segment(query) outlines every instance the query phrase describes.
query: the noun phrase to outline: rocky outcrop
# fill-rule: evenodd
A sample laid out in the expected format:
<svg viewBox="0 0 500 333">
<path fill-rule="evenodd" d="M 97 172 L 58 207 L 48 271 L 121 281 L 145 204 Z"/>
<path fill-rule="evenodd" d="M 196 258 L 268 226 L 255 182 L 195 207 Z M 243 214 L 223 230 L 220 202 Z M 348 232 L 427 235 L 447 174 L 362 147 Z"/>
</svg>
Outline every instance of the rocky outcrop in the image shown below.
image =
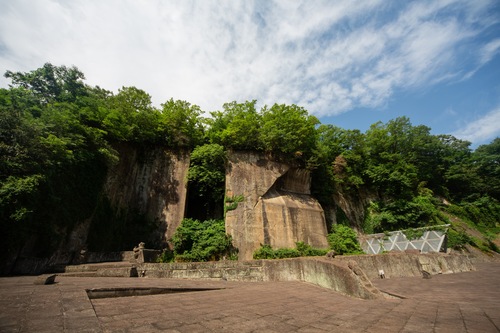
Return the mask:
<svg viewBox="0 0 500 333">
<path fill-rule="evenodd" d="M 253 252 L 263 244 L 268 244 L 275 248 L 285 247 L 294 248 L 296 242 L 302 241 L 315 247 L 324 248 L 328 247 L 326 239 L 326 224 L 323 210 L 319 203 L 310 194 L 310 173 L 306 170 L 295 168 L 287 164 L 274 161 L 261 154 L 253 152 L 230 152 L 226 178 L 226 198 L 232 202 L 242 201 L 236 206 L 231 208 L 226 214 L 226 232 L 232 236 L 234 245 L 239 249 L 239 260 L 247 260 L 252 259 Z"/>
<path fill-rule="evenodd" d="M 119 163 L 110 170 L 105 186 L 105 193 L 113 207 L 126 212 L 134 210 L 145 215 L 148 219 L 156 222 L 159 226 L 156 232 L 155 239 L 161 240 L 161 245 L 165 246 L 167 241 L 171 238 L 184 216 L 187 186 L 186 181 L 190 160 L 188 151 L 172 151 L 161 147 L 144 149 L 123 145 L 117 148 L 120 158 Z"/>
<path fill-rule="evenodd" d="M 360 232 L 365 219 L 366 209 L 372 201 L 376 201 L 379 199 L 374 195 L 362 189 L 347 191 L 339 186 L 334 193 L 332 197 L 332 207 L 330 207 L 331 211 L 328 215 L 328 222 L 332 224 L 337 224 L 337 217 L 340 209 L 345 216 L 350 223 L 350 225 Z"/>
</svg>

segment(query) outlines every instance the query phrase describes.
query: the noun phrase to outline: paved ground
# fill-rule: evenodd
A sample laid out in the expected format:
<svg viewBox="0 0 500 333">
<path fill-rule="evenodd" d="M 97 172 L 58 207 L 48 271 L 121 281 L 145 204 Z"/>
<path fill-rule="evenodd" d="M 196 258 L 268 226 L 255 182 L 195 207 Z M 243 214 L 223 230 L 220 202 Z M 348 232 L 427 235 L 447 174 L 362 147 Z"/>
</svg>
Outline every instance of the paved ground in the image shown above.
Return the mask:
<svg viewBox="0 0 500 333">
<path fill-rule="evenodd" d="M 374 281 L 379 288 L 390 293 L 406 297 L 405 299 L 361 300 L 341 295 L 329 290 L 302 282 L 258 283 L 127 278 L 92 278 L 58 277 L 54 285 L 33 285 L 34 277 L 0 278 L 0 332 L 239 332 L 453 332 L 500 332 L 500 263 L 478 265 L 478 271 L 456 274 L 435 276 L 431 279 L 413 278 L 390 279 Z M 164 288 L 215 287 L 226 289 L 161 295 L 95 299 L 89 301 L 85 288 L 160 287 Z"/>
</svg>

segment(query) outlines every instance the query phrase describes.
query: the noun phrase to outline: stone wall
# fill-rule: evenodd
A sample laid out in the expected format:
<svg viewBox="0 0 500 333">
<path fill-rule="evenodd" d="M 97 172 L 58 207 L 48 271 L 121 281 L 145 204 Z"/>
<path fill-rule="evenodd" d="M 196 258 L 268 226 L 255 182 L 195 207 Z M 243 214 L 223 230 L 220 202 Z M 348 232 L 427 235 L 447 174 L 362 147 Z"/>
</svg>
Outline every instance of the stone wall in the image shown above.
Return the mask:
<svg viewBox="0 0 500 333">
<path fill-rule="evenodd" d="M 337 256 L 333 260 L 348 262 L 352 260 L 356 261 L 370 279 L 379 279 L 379 270 L 383 270 L 386 278 L 409 277 L 417 277 L 422 276 L 422 271 L 426 271 L 432 275 L 465 272 L 475 270 L 473 263 L 467 255 L 436 253 L 423 254 L 394 252 L 385 254 L 375 255 Z"/>
<path fill-rule="evenodd" d="M 354 297 L 366 299 L 382 298 L 381 293 L 366 279 L 361 276 L 342 261 L 331 261 L 320 258 L 293 258 L 295 259 L 273 260 L 238 261 L 228 261 L 201 263 L 143 264 L 136 266 L 139 276 L 156 278 L 195 279 L 223 279 L 231 281 L 249 281 L 254 282 L 263 281 L 304 281 Z"/>
<path fill-rule="evenodd" d="M 253 152 L 230 152 L 228 166 L 226 174 L 226 198 L 233 198 L 241 195 L 243 199 L 236 208 L 226 213 L 226 232 L 232 236 L 234 244 L 239 250 L 239 259 L 244 260 L 252 259 L 253 252 L 259 248 L 261 244 L 266 244 L 276 248 L 283 247 L 294 248 L 296 242 L 302 241 L 315 247 L 328 248 L 326 237 L 327 233 L 324 212 L 321 206 L 310 194 L 310 174 L 307 170 L 295 168 L 287 164 L 274 161 L 261 154 Z"/>
<path fill-rule="evenodd" d="M 422 277 L 424 269 L 432 275 L 452 273 L 467 272 L 475 269 L 468 256 L 462 255 L 397 253 L 398 254 L 346 256 L 338 256 L 334 258 L 314 257 L 274 260 L 227 261 L 196 263 L 172 263 L 164 264 L 146 263 L 137 265 L 139 276 L 158 278 L 189 279 L 224 279 L 230 281 L 249 281 L 253 282 L 262 281 L 304 281 L 354 297 L 366 299 L 382 298 L 380 291 L 372 285 L 371 281 L 380 278 L 378 274 L 380 269 L 384 270 L 386 278 L 409 277 Z"/>
</svg>

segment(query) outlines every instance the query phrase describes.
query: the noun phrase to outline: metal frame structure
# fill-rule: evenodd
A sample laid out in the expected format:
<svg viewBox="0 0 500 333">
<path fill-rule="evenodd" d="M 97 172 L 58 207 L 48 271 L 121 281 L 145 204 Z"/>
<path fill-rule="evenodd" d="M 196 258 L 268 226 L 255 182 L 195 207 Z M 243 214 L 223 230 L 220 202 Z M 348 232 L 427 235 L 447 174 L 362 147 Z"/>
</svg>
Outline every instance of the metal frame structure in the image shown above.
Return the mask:
<svg viewBox="0 0 500 333">
<path fill-rule="evenodd" d="M 422 253 L 446 251 L 446 237 L 449 224 L 445 225 L 438 226 L 442 230 L 428 230 L 428 228 L 418 228 L 413 230 L 424 230 L 422 236 L 416 239 L 408 239 L 403 230 L 386 233 L 366 235 L 360 245 L 366 254 L 378 254 L 389 251 L 419 250 Z"/>
</svg>

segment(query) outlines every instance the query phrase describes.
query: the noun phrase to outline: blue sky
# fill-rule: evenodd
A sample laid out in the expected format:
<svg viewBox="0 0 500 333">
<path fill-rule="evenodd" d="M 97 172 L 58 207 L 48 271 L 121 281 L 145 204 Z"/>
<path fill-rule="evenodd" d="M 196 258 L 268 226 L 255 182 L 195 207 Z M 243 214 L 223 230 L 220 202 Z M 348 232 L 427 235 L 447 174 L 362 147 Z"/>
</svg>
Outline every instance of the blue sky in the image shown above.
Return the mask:
<svg viewBox="0 0 500 333">
<path fill-rule="evenodd" d="M 116 92 L 121 86 L 134 86 L 148 92 L 157 106 L 171 98 L 185 100 L 207 111 L 219 110 L 225 102 L 257 99 L 260 105 L 278 103 L 296 104 L 304 107 L 321 120 L 344 128 L 366 130 L 373 123 L 407 115 L 414 125 L 428 125 L 434 134 L 449 134 L 471 141 L 473 147 L 489 142 L 500 135 L 500 0 L 444 0 L 394 1 L 384 0 L 346 1 L 288 0 L 281 1 L 213 0 L 184 1 L 136 0 L 0 0 L 0 70 L 27 71 L 35 69 L 47 62 L 57 65 L 76 66 L 86 74 L 87 82 Z M 7 87 L 9 81 L 1 77 L 0 86 Z"/>
</svg>

